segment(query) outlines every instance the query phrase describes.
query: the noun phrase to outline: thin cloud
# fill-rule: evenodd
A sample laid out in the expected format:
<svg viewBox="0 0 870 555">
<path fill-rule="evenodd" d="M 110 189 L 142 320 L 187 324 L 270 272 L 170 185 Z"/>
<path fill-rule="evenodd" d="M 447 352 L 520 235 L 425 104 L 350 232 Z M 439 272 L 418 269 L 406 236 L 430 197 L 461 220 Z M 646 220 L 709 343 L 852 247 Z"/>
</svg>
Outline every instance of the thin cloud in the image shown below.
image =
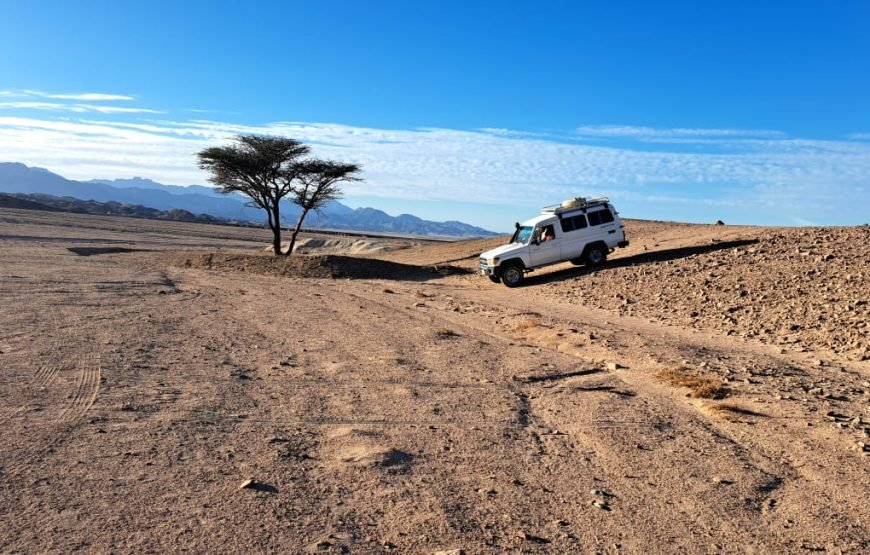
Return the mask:
<svg viewBox="0 0 870 555">
<path fill-rule="evenodd" d="M 847 136 L 847 138 L 854 140 L 870 140 L 870 133 L 855 133 Z"/>
<path fill-rule="evenodd" d="M 82 108 L 86 111 L 96 112 L 105 114 L 122 113 L 138 113 L 161 114 L 166 112 L 151 109 L 127 107 L 109 106 L 82 104 L 76 104 L 76 108 Z"/>
<path fill-rule="evenodd" d="M 127 95 L 88 92 L 84 93 L 49 93 L 38 90 L 27 89 L 29 90 L 11 91 L 0 91 L 0 96 L 11 97 L 34 97 L 50 99 L 69 100 L 75 100 L 88 102 L 111 101 L 126 101 L 135 100 L 135 97 Z"/>
<path fill-rule="evenodd" d="M 694 137 L 698 138 L 711 137 L 736 137 L 774 139 L 779 138 L 785 138 L 786 134 L 780 131 L 770 130 L 722 129 L 687 128 L 660 128 L 636 126 L 601 125 L 580 126 L 576 130 L 579 135 L 593 137 L 628 138 L 644 139 L 649 138 L 681 138 Z"/>
<path fill-rule="evenodd" d="M 93 112 L 107 114 L 158 114 L 165 113 L 160 111 L 151 109 L 131 107 L 111 106 L 96 105 L 92 104 L 78 104 L 31 101 L 12 101 L 8 102 L 0 102 L 0 109 L 23 109 L 49 111 L 58 112 L 62 111 L 80 113 Z"/>
</svg>

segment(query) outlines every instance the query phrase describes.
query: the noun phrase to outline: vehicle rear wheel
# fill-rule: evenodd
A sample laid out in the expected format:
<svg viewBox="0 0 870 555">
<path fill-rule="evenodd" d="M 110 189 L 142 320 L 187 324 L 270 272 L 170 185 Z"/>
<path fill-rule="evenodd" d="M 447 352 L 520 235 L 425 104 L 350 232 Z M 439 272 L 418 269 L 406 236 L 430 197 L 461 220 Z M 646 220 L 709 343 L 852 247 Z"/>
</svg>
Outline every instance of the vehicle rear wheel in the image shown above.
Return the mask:
<svg viewBox="0 0 870 555">
<path fill-rule="evenodd" d="M 584 258 L 585 264 L 588 266 L 599 266 L 605 262 L 607 254 L 600 246 L 592 246 L 587 249 Z"/>
<path fill-rule="evenodd" d="M 501 281 L 501 279 L 496 275 L 488 275 L 489 280 L 493 282 L 494 283 L 500 283 Z"/>
<path fill-rule="evenodd" d="M 502 269 L 501 276 L 501 280 L 504 285 L 510 288 L 516 287 L 522 284 L 524 277 L 523 270 L 518 264 L 511 264 Z"/>
</svg>

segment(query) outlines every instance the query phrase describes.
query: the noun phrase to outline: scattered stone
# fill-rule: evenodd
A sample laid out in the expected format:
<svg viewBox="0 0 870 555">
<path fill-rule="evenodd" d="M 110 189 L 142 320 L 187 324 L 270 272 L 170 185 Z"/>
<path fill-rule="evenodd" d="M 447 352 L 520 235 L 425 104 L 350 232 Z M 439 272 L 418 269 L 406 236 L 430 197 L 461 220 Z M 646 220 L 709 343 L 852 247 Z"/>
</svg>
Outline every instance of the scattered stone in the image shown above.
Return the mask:
<svg viewBox="0 0 870 555">
<path fill-rule="evenodd" d="M 443 550 L 435 551 L 430 555 L 466 555 L 466 551 L 463 549 L 450 549 L 448 550 Z"/>
<path fill-rule="evenodd" d="M 615 371 L 619 369 L 624 368 L 623 366 L 615 362 L 608 362 L 606 365 L 607 370 L 611 371 Z"/>
<path fill-rule="evenodd" d="M 256 488 L 256 482 L 252 479 L 248 479 L 244 480 L 240 485 L 238 489 L 252 489 Z"/>
<path fill-rule="evenodd" d="M 606 511 L 610 511 L 611 509 L 608 503 L 604 500 L 599 500 L 597 499 L 592 501 L 592 505 L 598 508 Z"/>
<path fill-rule="evenodd" d="M 522 539 L 536 543 L 543 544 L 548 544 L 552 541 L 546 538 L 534 535 L 524 531 L 518 531 L 517 536 Z"/>
</svg>

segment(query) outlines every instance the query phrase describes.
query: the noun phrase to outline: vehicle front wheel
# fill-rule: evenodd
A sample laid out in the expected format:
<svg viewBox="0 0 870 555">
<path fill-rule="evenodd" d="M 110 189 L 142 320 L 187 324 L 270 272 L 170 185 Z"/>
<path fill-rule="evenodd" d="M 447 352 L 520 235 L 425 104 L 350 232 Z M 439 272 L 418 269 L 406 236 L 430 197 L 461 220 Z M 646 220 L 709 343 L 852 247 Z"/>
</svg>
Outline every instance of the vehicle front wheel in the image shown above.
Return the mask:
<svg viewBox="0 0 870 555">
<path fill-rule="evenodd" d="M 501 280 L 504 285 L 511 288 L 521 285 L 524 279 L 524 274 L 522 269 L 519 265 L 513 264 L 505 267 L 501 273 Z"/>
<path fill-rule="evenodd" d="M 597 246 L 592 247 L 588 248 L 584 256 L 584 260 L 586 265 L 591 266 L 599 266 L 605 262 L 607 254 L 602 248 Z"/>
<path fill-rule="evenodd" d="M 489 280 L 493 282 L 494 283 L 500 283 L 501 281 L 501 279 L 496 275 L 488 275 Z"/>
</svg>

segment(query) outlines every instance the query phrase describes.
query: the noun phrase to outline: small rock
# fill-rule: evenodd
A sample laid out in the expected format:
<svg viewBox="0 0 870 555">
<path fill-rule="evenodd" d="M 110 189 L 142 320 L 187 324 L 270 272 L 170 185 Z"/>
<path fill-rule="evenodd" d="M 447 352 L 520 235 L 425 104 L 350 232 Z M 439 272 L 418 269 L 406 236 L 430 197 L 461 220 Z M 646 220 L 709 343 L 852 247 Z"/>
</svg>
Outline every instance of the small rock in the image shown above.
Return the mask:
<svg viewBox="0 0 870 555">
<path fill-rule="evenodd" d="M 252 489 L 256 487 L 256 482 L 252 479 L 245 479 L 240 485 L 238 489 Z"/>
<path fill-rule="evenodd" d="M 552 542 L 549 539 L 531 534 L 523 531 L 517 532 L 517 536 L 522 539 L 533 542 L 543 544 L 548 544 Z"/>
<path fill-rule="evenodd" d="M 594 500 L 593 502 L 592 500 L 592 505 L 597 507 L 598 508 L 606 511 L 610 511 L 611 510 L 609 505 L 606 501 L 602 500 Z"/>
<path fill-rule="evenodd" d="M 432 551 L 432 555 L 465 555 L 466 553 L 464 549 L 451 549 L 449 550 L 441 550 L 433 552 Z"/>
<path fill-rule="evenodd" d="M 611 371 L 615 371 L 619 369 L 623 368 L 623 366 L 615 362 L 608 362 L 606 365 L 607 370 Z"/>
</svg>

